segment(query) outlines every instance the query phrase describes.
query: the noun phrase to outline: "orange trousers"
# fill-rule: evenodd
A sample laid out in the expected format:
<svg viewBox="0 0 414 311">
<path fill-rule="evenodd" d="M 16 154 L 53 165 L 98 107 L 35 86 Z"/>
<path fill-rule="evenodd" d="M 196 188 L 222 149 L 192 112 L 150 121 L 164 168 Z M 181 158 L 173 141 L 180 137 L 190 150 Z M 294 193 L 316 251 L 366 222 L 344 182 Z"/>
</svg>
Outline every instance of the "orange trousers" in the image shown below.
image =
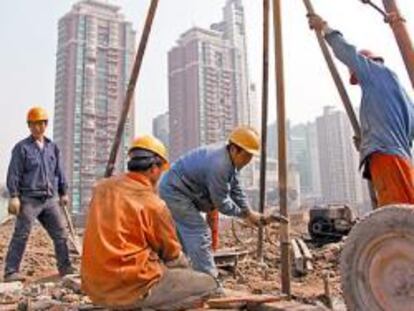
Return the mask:
<svg viewBox="0 0 414 311">
<path fill-rule="evenodd" d="M 414 204 L 414 170 L 413 166 L 409 160 L 399 156 L 379 153 L 375 153 L 370 156 L 370 170 L 373 186 L 376 192 L 378 204 L 379 207 L 391 204 Z"/>
</svg>

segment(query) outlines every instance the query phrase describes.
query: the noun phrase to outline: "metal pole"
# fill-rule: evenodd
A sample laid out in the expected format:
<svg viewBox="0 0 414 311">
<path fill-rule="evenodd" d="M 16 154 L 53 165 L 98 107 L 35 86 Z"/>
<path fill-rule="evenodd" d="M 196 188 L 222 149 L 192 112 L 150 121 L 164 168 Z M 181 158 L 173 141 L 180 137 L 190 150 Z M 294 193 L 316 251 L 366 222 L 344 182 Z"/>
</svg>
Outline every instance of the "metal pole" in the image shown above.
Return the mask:
<svg viewBox="0 0 414 311">
<path fill-rule="evenodd" d="M 321 33 L 315 30 L 315 32 L 320 47 L 333 79 L 335 83 L 343 104 L 351 123 L 355 136 L 359 138 L 361 137 L 359 123 L 354 111 L 352 104 L 346 90 L 343 82 L 336 67 L 330 52 L 324 39 Z M 310 0 L 303 0 L 308 13 L 311 14 L 315 14 L 313 7 Z"/>
<path fill-rule="evenodd" d="M 396 1 L 392 0 L 383 0 L 384 7 L 386 11 L 390 17 L 388 21 L 393 32 L 400 50 L 403 59 L 412 85 L 414 88 L 414 51 L 410 36 L 406 27 L 405 26 L 405 20 L 401 17 Z"/>
<path fill-rule="evenodd" d="M 287 199 L 287 159 L 286 128 L 285 105 L 284 80 L 283 59 L 282 25 L 281 14 L 281 0 L 273 0 L 273 17 L 274 31 L 275 53 L 276 90 L 277 92 L 277 114 L 278 136 L 278 160 L 280 211 L 281 215 L 288 218 Z M 280 237 L 281 247 L 281 272 L 282 292 L 286 294 L 290 297 L 291 293 L 291 287 L 290 280 L 291 276 L 290 267 L 290 249 L 289 224 L 281 223 L 281 233 Z"/>
<path fill-rule="evenodd" d="M 159 0 L 152 0 L 147 15 L 146 20 L 134 63 L 133 68 L 127 90 L 126 96 L 124 100 L 121 115 L 119 120 L 114 142 L 112 146 L 110 154 L 105 173 L 105 177 L 108 177 L 112 175 L 115 165 L 117 155 L 122 138 L 123 133 L 125 124 L 132 102 L 132 98 L 134 94 L 136 83 L 138 79 L 140 70 L 149 36 L 153 22 Z"/>
<path fill-rule="evenodd" d="M 262 214 L 265 208 L 266 192 L 266 175 L 267 153 L 267 131 L 268 109 L 268 88 L 269 66 L 269 0 L 263 0 L 263 57 L 262 80 L 262 107 L 261 130 L 261 151 L 260 174 L 260 195 L 259 210 Z M 263 262 L 263 234 L 264 226 L 259 226 L 258 245 L 258 258 L 260 262 Z"/>
<path fill-rule="evenodd" d="M 321 33 L 315 30 L 319 45 L 329 69 L 338 91 L 354 132 L 355 137 L 360 138 L 361 136 L 361 132 L 358 120 L 347 92 L 343 82 L 337 69 L 331 54 L 323 37 Z M 367 184 L 373 210 L 377 207 L 377 200 L 375 191 L 372 184 L 368 179 Z M 314 9 L 310 0 L 303 0 L 304 3 L 307 10 L 308 14 L 315 14 Z"/>
</svg>

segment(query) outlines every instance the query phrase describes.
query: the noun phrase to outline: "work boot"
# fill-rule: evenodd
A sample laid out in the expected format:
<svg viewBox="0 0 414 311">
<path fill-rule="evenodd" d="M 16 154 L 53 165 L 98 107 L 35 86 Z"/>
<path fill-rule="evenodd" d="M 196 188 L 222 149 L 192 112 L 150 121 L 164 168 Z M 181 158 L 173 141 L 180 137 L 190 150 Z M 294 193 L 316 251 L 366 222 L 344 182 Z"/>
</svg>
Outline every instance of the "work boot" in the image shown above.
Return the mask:
<svg viewBox="0 0 414 311">
<path fill-rule="evenodd" d="M 74 270 L 73 266 L 70 266 L 63 268 L 59 270 L 59 275 L 62 277 L 67 276 L 65 275 L 75 274 L 77 273 L 75 269 Z"/>
<path fill-rule="evenodd" d="M 16 282 L 20 281 L 21 282 L 25 281 L 25 277 L 21 275 L 17 272 L 13 272 L 15 273 L 10 273 L 4 276 L 4 282 Z"/>
</svg>

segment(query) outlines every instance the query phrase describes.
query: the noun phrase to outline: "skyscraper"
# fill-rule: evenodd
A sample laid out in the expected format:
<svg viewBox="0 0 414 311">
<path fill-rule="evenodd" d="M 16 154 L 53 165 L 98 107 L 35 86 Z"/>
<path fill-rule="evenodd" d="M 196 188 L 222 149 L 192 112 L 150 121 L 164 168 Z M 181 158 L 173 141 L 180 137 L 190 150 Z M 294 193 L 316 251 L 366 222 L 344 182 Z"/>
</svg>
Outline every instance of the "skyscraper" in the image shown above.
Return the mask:
<svg viewBox="0 0 414 311">
<path fill-rule="evenodd" d="M 212 25 L 210 30 L 195 27 L 182 34 L 177 43 L 168 53 L 170 130 L 170 139 L 171 159 L 174 160 L 187 151 L 198 146 L 225 140 L 232 129 L 237 125 L 251 125 L 258 120 L 253 117 L 254 110 L 250 105 L 249 86 L 244 17 L 244 11 L 240 0 L 228 0 L 223 10 L 223 21 Z"/>
<path fill-rule="evenodd" d="M 345 113 L 340 111 L 336 111 L 333 107 L 325 107 L 323 116 L 316 119 L 318 139 L 321 187 L 323 199 L 328 203 L 346 203 L 354 206 L 362 201 L 362 192 L 361 179 L 358 174 L 358 165 L 357 154 L 354 148 L 352 140 L 352 131 L 348 120 Z"/>
<path fill-rule="evenodd" d="M 95 0 L 83 0 L 72 6 L 72 10 L 59 20 L 55 88 L 55 104 L 54 139 L 62 150 L 63 161 L 70 186 L 72 210 L 76 220 L 82 221 L 83 216 L 91 195 L 91 188 L 96 180 L 103 176 L 110 149 L 114 139 L 116 128 L 130 73 L 134 54 L 135 34 L 131 24 L 124 19 L 119 7 Z M 116 167 L 119 171 L 125 167 L 127 146 L 132 138 L 134 129 L 133 112 L 126 125 Z"/>
<path fill-rule="evenodd" d="M 238 124 L 253 124 L 252 110 L 250 105 L 248 65 L 246 32 L 244 8 L 242 4 L 242 0 L 227 0 L 227 1 L 223 9 L 223 20 L 220 22 L 212 25 L 211 28 L 216 30 L 222 33 L 223 39 L 228 40 L 231 44 L 231 48 L 233 67 L 233 78 L 235 82 L 234 99 L 234 105 L 237 109 L 236 116 Z"/>
<path fill-rule="evenodd" d="M 297 167 L 300 177 L 300 184 L 301 192 L 303 195 L 303 199 L 309 199 L 314 200 L 320 198 L 320 178 L 319 155 L 318 143 L 316 127 L 316 122 L 309 122 L 305 124 L 300 124 L 293 126 L 289 129 L 288 145 L 289 149 L 289 161 Z"/>
<path fill-rule="evenodd" d="M 228 41 L 223 40 L 218 32 L 197 28 L 192 28 L 181 36 L 176 46 L 169 53 L 168 61 L 169 67 L 169 99 L 171 159 L 174 160 L 187 151 L 198 146 L 215 142 L 226 139 L 228 134 L 236 123 L 235 109 L 233 105 L 234 90 L 233 71 L 231 56 L 231 48 Z"/>
<path fill-rule="evenodd" d="M 169 113 L 167 112 L 157 116 L 157 117 L 153 119 L 153 135 L 162 141 L 169 150 Z"/>
</svg>

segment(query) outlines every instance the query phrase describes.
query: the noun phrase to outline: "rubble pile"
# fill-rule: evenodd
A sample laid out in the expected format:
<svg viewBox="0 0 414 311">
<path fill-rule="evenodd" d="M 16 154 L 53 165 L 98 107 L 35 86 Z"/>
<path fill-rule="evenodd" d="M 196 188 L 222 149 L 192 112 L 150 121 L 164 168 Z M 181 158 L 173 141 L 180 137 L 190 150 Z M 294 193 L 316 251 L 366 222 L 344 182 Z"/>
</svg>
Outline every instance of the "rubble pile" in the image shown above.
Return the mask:
<svg viewBox="0 0 414 311">
<path fill-rule="evenodd" d="M 248 249 L 250 255 L 244 260 L 238 263 L 234 276 L 229 274 L 224 277 L 224 286 L 230 288 L 248 291 L 252 293 L 269 294 L 273 294 L 281 291 L 280 276 L 280 262 L 281 258 L 279 238 L 279 225 L 273 224 L 266 228 L 264 238 L 263 264 L 257 260 L 257 245 L 258 235 L 257 230 L 239 225 L 235 226 L 236 230 L 231 230 L 231 224 L 227 230 L 222 230 L 221 243 L 221 247 L 235 248 L 242 250 Z M 339 257 L 343 242 L 329 244 L 319 247 L 308 242 L 307 244 L 312 253 L 314 258 L 313 262 L 314 270 L 305 276 L 297 277 L 292 272 L 292 292 L 296 295 L 305 299 L 314 299 L 324 293 L 324 285 L 323 278 L 327 274 L 332 296 L 340 297 L 341 293 L 339 271 Z M 306 223 L 295 223 L 291 229 L 291 237 L 296 238 L 306 236 Z"/>
<path fill-rule="evenodd" d="M 57 272 L 52 244 L 43 228 L 36 224 L 33 228 L 22 265 L 22 273 L 26 278 L 25 283 L 0 283 L 0 310 L 89 310 L 96 309 L 87 297 L 81 293 L 79 277 L 71 276 L 60 279 Z M 275 224 L 266 228 L 264 243 L 264 263 L 257 262 L 257 230 L 252 228 L 235 226 L 236 238 L 230 226 L 221 230 L 221 248 L 234 248 L 248 250 L 249 254 L 239 261 L 235 271 L 221 270 L 225 288 L 248 293 L 279 295 L 281 290 L 279 269 L 280 261 L 279 226 Z M 323 275 L 328 273 L 331 292 L 334 297 L 341 297 L 340 282 L 338 268 L 338 259 L 342 244 L 338 243 L 318 247 L 308 244 L 314 257 L 314 271 L 303 277 L 292 276 L 292 291 L 297 301 L 312 303 L 319 300 L 324 293 Z M 0 236 L 0 268 L 3 273 L 7 248 L 14 226 L 14 219 L 1 225 Z M 291 232 L 293 237 L 300 237 L 306 230 L 306 224 L 292 226 Z M 76 268 L 79 269 L 80 259 L 72 253 L 72 259 Z"/>
</svg>

